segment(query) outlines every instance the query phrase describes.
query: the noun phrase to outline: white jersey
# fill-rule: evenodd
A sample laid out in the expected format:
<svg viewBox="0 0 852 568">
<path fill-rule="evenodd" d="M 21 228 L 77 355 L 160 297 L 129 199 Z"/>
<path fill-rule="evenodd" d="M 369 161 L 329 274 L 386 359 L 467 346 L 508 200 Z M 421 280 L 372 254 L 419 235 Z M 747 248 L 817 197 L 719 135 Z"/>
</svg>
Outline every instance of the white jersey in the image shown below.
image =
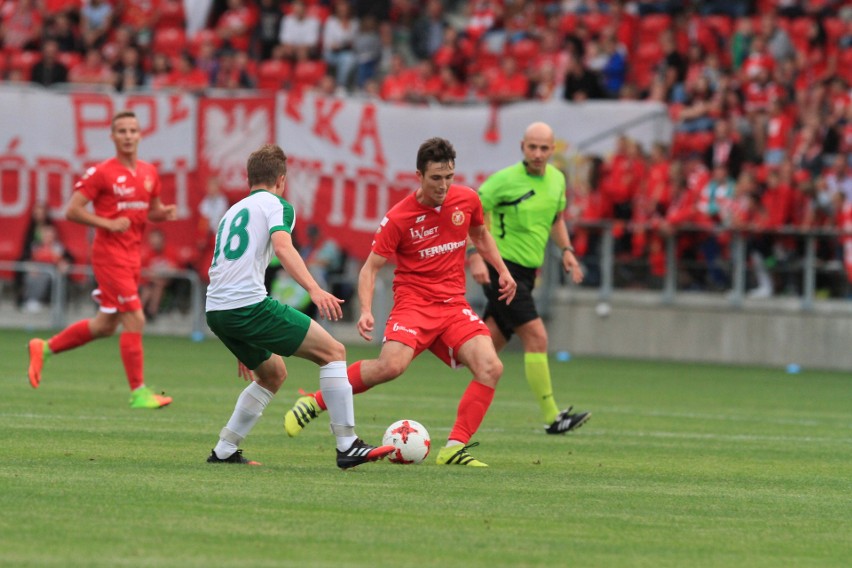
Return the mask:
<svg viewBox="0 0 852 568">
<path fill-rule="evenodd" d="M 268 296 L 264 283 L 265 272 L 274 253 L 271 242 L 271 233 L 282 230 L 292 233 L 295 222 L 295 211 L 287 201 L 265 190 L 256 190 L 229 208 L 218 225 L 213 258 L 209 273 L 210 283 L 207 290 L 206 311 L 234 309 L 259 303 Z"/>
</svg>

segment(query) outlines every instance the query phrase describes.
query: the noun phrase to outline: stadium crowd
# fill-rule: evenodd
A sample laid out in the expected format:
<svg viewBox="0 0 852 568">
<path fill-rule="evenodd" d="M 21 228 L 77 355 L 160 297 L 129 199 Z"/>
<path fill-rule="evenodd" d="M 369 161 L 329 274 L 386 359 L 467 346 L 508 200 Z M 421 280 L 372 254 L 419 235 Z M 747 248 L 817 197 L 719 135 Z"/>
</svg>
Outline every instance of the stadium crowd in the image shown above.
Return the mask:
<svg viewBox="0 0 852 568">
<path fill-rule="evenodd" d="M 400 104 L 507 104 L 523 100 L 653 100 L 666 104 L 676 129 L 671 143 L 647 148 L 624 136 L 608 157 L 589 156 L 571 179 L 571 219 L 586 221 L 615 220 L 625 224 L 616 252 L 625 257 L 646 259 L 654 276 L 665 272 L 664 239 L 674 226 L 688 224 L 709 230 L 678 239 L 679 255 L 712 264 L 728 255 L 729 235 L 719 229 L 747 229 L 749 258 L 757 278 L 756 296 L 772 295 L 774 286 L 760 275 L 774 263 L 801 256 L 802 239 L 765 235 L 760 229 L 829 227 L 852 231 L 852 3 L 848 0 L 754 0 L 750 1 L 596 0 L 226 0 L 212 0 L 205 27 L 189 34 L 183 0 L 1 0 L 0 5 L 0 78 L 5 81 L 28 81 L 48 86 L 65 82 L 118 90 L 173 88 L 201 92 L 208 88 L 313 89 L 323 93 L 374 98 Z M 852 273 L 852 236 L 821 240 L 820 258 L 845 266 L 847 281 Z M 575 241 L 580 255 L 592 252 L 594 232 L 578 229 Z M 725 276 L 710 270 L 697 287 L 725 288 Z"/>
</svg>

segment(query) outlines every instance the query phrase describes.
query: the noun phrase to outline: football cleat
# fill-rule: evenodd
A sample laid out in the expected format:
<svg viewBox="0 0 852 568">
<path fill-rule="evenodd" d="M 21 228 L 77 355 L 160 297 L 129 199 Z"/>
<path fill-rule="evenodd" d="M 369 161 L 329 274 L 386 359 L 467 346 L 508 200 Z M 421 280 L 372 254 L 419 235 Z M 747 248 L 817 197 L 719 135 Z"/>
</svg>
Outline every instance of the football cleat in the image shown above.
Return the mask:
<svg viewBox="0 0 852 568">
<path fill-rule="evenodd" d="M 38 388 L 40 384 L 42 370 L 45 358 L 48 353 L 47 348 L 46 341 L 37 338 L 29 340 L 28 347 L 29 358 L 28 373 L 29 382 L 33 388 Z"/>
<path fill-rule="evenodd" d="M 348 469 L 362 464 L 367 462 L 379 460 L 392 453 L 396 449 L 391 445 L 387 445 L 376 447 L 369 445 L 359 438 L 356 439 L 348 450 L 344 451 L 337 450 L 337 464 L 340 469 Z"/>
<path fill-rule="evenodd" d="M 545 426 L 545 430 L 547 434 L 563 434 L 580 427 L 591 417 L 591 412 L 581 412 L 574 414 L 569 413 L 573 407 L 569 408 L 560 412 L 553 423 L 549 426 Z"/>
<path fill-rule="evenodd" d="M 297 436 L 307 425 L 323 411 L 313 395 L 306 395 L 299 398 L 291 409 L 285 414 L 284 421 L 284 426 L 288 436 L 293 437 Z"/>
<path fill-rule="evenodd" d="M 238 448 L 232 455 L 227 458 L 221 459 L 216 455 L 215 451 L 211 451 L 211 455 L 207 459 L 207 463 L 218 463 L 241 464 L 255 466 L 263 465 L 261 463 L 245 458 L 242 454 L 242 450 Z"/>
<path fill-rule="evenodd" d="M 153 393 L 149 387 L 141 387 L 131 392 L 130 407 L 136 409 L 155 409 L 164 407 L 171 403 L 173 399 L 170 397 Z"/>
<path fill-rule="evenodd" d="M 488 465 L 476 459 L 467 452 L 468 449 L 479 445 L 479 442 L 475 442 L 467 445 L 456 444 L 458 445 L 444 447 L 440 449 L 436 461 L 440 465 L 460 465 L 474 467 L 488 467 Z"/>
</svg>

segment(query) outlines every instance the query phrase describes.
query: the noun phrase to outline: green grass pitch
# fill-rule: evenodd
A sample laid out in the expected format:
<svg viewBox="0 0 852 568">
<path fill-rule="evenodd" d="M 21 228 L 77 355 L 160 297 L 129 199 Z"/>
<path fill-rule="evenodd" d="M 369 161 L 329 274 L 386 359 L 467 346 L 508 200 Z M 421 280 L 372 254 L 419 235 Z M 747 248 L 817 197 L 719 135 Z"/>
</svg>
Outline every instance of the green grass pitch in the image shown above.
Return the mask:
<svg viewBox="0 0 852 568">
<path fill-rule="evenodd" d="M 326 414 L 295 439 L 285 436 L 282 418 L 301 389 L 318 387 L 317 367 L 305 361 L 288 359 L 290 377 L 243 446 L 247 456 L 264 463 L 260 468 L 209 465 L 205 461 L 244 383 L 236 377 L 236 362 L 216 339 L 195 343 L 183 338 L 145 337 L 147 384 L 176 397 L 171 407 L 155 411 L 131 411 L 116 338 L 105 339 L 48 360 L 41 388 L 33 390 L 25 379 L 27 335 L 21 331 L 1 331 L 0 344 L 0 566 L 163 567 L 463 566 L 704 567 L 849 566 L 852 559 L 852 379 L 849 374 L 809 371 L 789 375 L 781 369 L 580 358 L 550 363 L 558 402 L 594 412 L 586 426 L 564 437 L 546 436 L 523 376 L 522 355 L 504 353 L 505 374 L 471 452 L 491 466 L 486 469 L 436 466 L 433 452 L 422 465 L 400 466 L 383 461 L 344 472 L 337 469 Z M 354 398 L 359 435 L 376 444 L 387 425 L 400 418 L 417 419 L 429 429 L 435 446 L 443 444 L 469 376 L 466 370 L 452 371 L 427 353 L 400 379 Z M 377 355 L 376 347 L 349 347 L 349 361 Z"/>
</svg>

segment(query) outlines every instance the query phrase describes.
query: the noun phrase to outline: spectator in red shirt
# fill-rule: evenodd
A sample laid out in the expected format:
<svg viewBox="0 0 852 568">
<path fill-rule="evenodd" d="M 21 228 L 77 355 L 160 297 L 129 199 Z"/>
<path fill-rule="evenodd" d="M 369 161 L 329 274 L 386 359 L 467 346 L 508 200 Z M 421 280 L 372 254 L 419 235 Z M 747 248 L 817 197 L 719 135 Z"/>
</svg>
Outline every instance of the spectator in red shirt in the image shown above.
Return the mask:
<svg viewBox="0 0 852 568">
<path fill-rule="evenodd" d="M 60 241 L 56 227 L 50 223 L 45 223 L 40 227 L 35 241 L 30 244 L 28 261 L 52 265 L 61 273 L 66 273 L 72 258 Z M 30 313 L 37 313 L 42 311 L 44 304 L 48 302 L 51 289 L 52 279 L 48 272 L 40 270 L 28 270 L 24 273 L 22 290 L 23 310 Z"/>
<path fill-rule="evenodd" d="M 167 87 L 172 71 L 171 61 L 167 55 L 163 53 L 154 53 L 151 58 L 151 68 L 147 78 L 147 83 L 151 88 L 156 89 Z"/>
<path fill-rule="evenodd" d="M 142 335 L 145 318 L 138 292 L 141 259 L 140 254 L 141 240 L 147 221 L 174 220 L 177 214 L 175 205 L 163 205 L 160 195 L 161 187 L 156 167 L 137 158 L 141 133 L 138 120 L 131 111 L 121 111 L 112 119 L 111 136 L 116 152 L 115 157 L 90 168 L 77 184 L 66 208 L 66 216 L 69 220 L 96 228 L 92 251 L 92 264 L 98 287 L 94 295 L 100 306 L 96 317 L 72 324 L 48 340 L 30 339 L 28 377 L 34 389 L 40 385 L 44 361 L 49 356 L 79 347 L 97 339 L 113 335 L 120 324 L 123 329 L 118 343 L 131 392 L 130 408 L 159 408 L 170 403 L 172 398 L 155 394 L 144 383 Z"/>
<path fill-rule="evenodd" d="M 489 84 L 490 99 L 492 103 L 501 104 L 506 104 L 520 101 L 526 99 L 530 88 L 528 79 L 524 72 L 518 69 L 516 61 L 511 57 L 505 57 L 501 60 L 499 71 L 492 79 Z"/>
<path fill-rule="evenodd" d="M 246 4 L 245 0 L 228 0 L 226 10 L 221 15 L 215 25 L 215 30 L 218 36 L 235 50 L 244 51 L 249 49 L 252 31 L 255 25 L 256 17 L 254 7 Z"/>
<path fill-rule="evenodd" d="M 154 27 L 158 19 L 159 15 L 161 0 L 119 0 L 119 12 L 120 24 L 132 30 L 132 35 L 135 41 L 142 45 L 148 45 L 151 40 Z"/>
<path fill-rule="evenodd" d="M 19 0 L 12 2 L 7 2 L 0 7 L 0 38 L 2 38 L 2 47 L 10 51 L 33 50 L 38 49 L 43 22 L 42 15 L 36 0 Z"/>
<path fill-rule="evenodd" d="M 783 100 L 775 99 L 770 105 L 770 111 L 766 123 L 765 132 L 759 139 L 765 141 L 763 156 L 765 164 L 769 166 L 777 166 L 788 157 L 791 147 L 792 138 L 794 130 L 794 119 L 785 111 Z"/>
<path fill-rule="evenodd" d="M 383 100 L 390 102 L 403 102 L 407 98 L 408 84 L 405 79 L 406 71 L 403 58 L 400 54 L 394 54 L 391 60 L 390 69 L 381 82 L 380 91 L 380 95 Z"/>
<path fill-rule="evenodd" d="M 441 86 L 438 96 L 438 100 L 443 104 L 461 104 L 466 102 L 467 92 L 465 85 L 460 80 L 453 68 L 448 65 L 444 65 L 439 68 L 439 76 L 441 80 Z"/>
<path fill-rule="evenodd" d="M 723 225 L 738 232 L 741 238 L 745 239 L 746 253 L 751 265 L 757 285 L 747 293 L 749 298 L 770 298 L 774 292 L 772 279 L 767 268 L 767 260 L 772 255 L 772 238 L 763 231 L 770 226 L 769 213 L 763 205 L 755 178 L 750 171 L 744 170 L 737 179 L 734 198 L 727 202 L 722 212 Z"/>
<path fill-rule="evenodd" d="M 70 83 L 97 85 L 108 85 L 113 86 L 115 83 L 115 75 L 111 69 L 104 62 L 101 54 L 98 49 L 93 47 L 87 50 L 82 61 L 75 65 L 69 70 L 68 79 Z"/>
<path fill-rule="evenodd" d="M 162 86 L 175 88 L 190 91 L 199 91 L 211 86 L 210 77 L 204 72 L 196 67 L 192 58 L 188 53 L 183 53 L 175 60 L 175 67 L 166 78 Z"/>
<path fill-rule="evenodd" d="M 160 229 L 151 229 L 148 234 L 146 241 L 141 250 L 141 260 L 142 276 L 140 280 L 140 298 L 145 316 L 148 321 L 153 321 L 159 314 L 164 294 L 175 282 L 174 278 L 175 272 L 179 270 L 180 263 L 174 251 L 167 245 L 165 236 Z"/>
</svg>

